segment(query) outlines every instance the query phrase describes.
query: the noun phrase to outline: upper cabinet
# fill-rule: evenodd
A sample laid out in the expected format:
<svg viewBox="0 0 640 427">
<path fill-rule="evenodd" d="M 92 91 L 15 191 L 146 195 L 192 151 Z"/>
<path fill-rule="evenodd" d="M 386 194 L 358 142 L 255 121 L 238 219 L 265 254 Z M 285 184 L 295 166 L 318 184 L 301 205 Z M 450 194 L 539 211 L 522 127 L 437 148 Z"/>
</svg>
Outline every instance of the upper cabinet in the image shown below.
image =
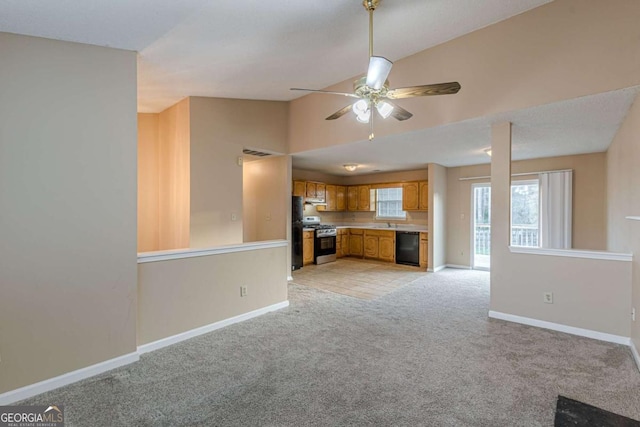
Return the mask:
<svg viewBox="0 0 640 427">
<path fill-rule="evenodd" d="M 358 209 L 358 187 L 356 186 L 351 186 L 347 187 L 347 210 L 350 211 L 357 211 Z"/>
<path fill-rule="evenodd" d="M 428 210 L 428 182 L 426 181 L 422 181 L 420 182 L 419 183 L 419 209 L 422 210 Z"/>
<path fill-rule="evenodd" d="M 293 182 L 293 196 L 300 196 L 305 197 L 306 195 L 306 182 L 304 181 L 297 181 L 297 180 Z"/>
<path fill-rule="evenodd" d="M 323 183 L 324 189 L 324 198 L 327 205 L 319 205 L 315 208 L 319 211 L 337 212 L 346 210 L 345 199 L 346 201 L 346 187 L 329 184 L 328 183 L 325 187 Z M 317 192 L 317 186 L 316 188 L 316 194 Z"/>
<path fill-rule="evenodd" d="M 325 190 L 326 211 L 336 211 L 336 200 L 337 196 L 336 191 L 336 186 L 334 185 L 326 185 Z"/>
<path fill-rule="evenodd" d="M 407 211 L 424 210 L 428 209 L 428 181 L 420 181 L 418 182 L 413 182 L 403 183 L 403 210 Z"/>
<path fill-rule="evenodd" d="M 347 187 L 343 186 L 336 186 L 336 211 L 345 211 L 346 209 L 346 195 Z"/>
<path fill-rule="evenodd" d="M 347 186 L 347 210 L 352 211 L 367 211 L 371 210 L 371 204 L 370 200 L 371 196 L 371 185 L 361 185 L 357 186 Z"/>
</svg>

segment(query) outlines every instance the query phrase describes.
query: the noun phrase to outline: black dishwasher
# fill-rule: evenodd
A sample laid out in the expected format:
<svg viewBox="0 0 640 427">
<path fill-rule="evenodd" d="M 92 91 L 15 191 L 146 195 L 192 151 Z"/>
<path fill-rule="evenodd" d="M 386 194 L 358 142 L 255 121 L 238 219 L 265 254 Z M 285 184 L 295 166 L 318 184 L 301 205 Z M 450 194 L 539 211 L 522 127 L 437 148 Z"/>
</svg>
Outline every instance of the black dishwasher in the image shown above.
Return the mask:
<svg viewBox="0 0 640 427">
<path fill-rule="evenodd" d="M 419 232 L 396 231 L 396 263 L 415 266 L 419 266 L 419 249 L 420 239 Z"/>
</svg>

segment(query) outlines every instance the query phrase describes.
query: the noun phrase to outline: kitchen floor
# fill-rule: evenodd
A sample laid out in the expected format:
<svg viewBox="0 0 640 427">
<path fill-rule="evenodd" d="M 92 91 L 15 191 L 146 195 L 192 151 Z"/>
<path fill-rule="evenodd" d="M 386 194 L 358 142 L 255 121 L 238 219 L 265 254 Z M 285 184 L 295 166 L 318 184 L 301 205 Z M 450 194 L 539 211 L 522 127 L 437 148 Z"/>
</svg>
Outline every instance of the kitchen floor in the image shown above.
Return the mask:
<svg viewBox="0 0 640 427">
<path fill-rule="evenodd" d="M 293 283 L 333 292 L 357 298 L 368 300 L 376 299 L 410 283 L 427 274 L 424 270 L 417 267 L 406 266 L 382 262 L 350 258 L 340 258 L 335 262 L 319 265 L 309 265 L 293 272 Z"/>
</svg>

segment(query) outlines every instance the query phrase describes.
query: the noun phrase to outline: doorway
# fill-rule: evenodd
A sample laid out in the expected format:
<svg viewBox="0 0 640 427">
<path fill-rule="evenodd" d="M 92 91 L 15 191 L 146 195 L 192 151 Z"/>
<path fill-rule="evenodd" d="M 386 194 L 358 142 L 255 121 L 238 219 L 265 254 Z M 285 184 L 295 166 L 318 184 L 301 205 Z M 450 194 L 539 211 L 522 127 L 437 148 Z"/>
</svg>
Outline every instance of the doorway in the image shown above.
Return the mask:
<svg viewBox="0 0 640 427">
<path fill-rule="evenodd" d="M 472 239 L 472 268 L 480 270 L 490 270 L 491 225 L 490 221 L 491 215 L 491 188 L 489 183 L 472 184 L 473 225 L 472 230 L 473 234 Z"/>
</svg>

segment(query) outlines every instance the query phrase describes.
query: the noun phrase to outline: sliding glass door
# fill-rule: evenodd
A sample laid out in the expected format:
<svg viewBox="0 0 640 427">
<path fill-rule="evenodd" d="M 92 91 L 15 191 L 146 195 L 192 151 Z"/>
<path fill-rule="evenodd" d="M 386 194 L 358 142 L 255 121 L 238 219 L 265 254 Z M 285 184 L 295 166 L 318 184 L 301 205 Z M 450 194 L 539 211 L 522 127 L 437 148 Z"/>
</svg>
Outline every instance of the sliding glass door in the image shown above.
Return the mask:
<svg viewBox="0 0 640 427">
<path fill-rule="evenodd" d="M 491 187 L 487 182 L 482 184 L 472 184 L 472 191 L 473 215 L 473 234 L 472 238 L 473 252 L 473 269 L 489 270 L 490 266 L 491 226 L 490 222 L 491 214 Z"/>
</svg>

